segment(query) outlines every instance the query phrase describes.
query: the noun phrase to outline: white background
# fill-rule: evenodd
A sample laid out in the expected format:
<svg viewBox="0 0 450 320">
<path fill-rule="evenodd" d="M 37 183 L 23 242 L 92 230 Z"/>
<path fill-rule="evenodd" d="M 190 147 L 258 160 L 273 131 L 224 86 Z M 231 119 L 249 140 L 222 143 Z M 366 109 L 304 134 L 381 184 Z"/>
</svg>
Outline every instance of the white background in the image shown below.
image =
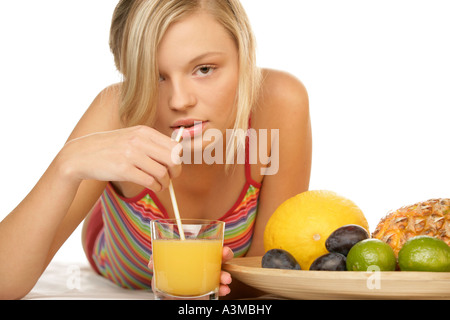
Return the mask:
<svg viewBox="0 0 450 320">
<path fill-rule="evenodd" d="M 448 168 L 450 156 L 450 18 L 450 6 L 446 0 L 403 1 L 327 0 L 243 0 L 258 40 L 258 58 L 260 66 L 284 70 L 296 75 L 308 88 L 313 129 L 313 162 L 310 189 L 333 190 L 353 200 L 365 213 L 372 230 L 388 210 L 436 197 L 450 197 L 450 172 Z M 0 1 L 0 111 L 0 219 L 6 216 L 29 192 L 61 147 L 77 122 L 101 88 L 120 80 L 107 45 L 111 16 L 117 1 L 68 0 Z M 67 261 L 79 261 L 83 259 L 79 227 L 54 259 Z"/>
</svg>

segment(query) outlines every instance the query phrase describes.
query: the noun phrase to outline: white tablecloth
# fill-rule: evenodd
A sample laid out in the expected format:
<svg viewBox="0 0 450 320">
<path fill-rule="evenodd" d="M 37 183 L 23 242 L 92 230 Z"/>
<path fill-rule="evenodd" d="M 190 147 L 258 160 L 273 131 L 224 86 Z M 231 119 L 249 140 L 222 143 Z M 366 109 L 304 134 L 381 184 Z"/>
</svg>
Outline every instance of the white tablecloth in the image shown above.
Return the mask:
<svg viewBox="0 0 450 320">
<path fill-rule="evenodd" d="M 91 299 L 114 300 L 123 299 L 144 300 L 153 299 L 153 291 L 131 290 L 123 289 L 95 273 L 91 268 L 88 263 L 80 263 L 52 262 L 48 267 L 30 293 L 22 299 L 27 300 L 82 300 Z"/>
</svg>

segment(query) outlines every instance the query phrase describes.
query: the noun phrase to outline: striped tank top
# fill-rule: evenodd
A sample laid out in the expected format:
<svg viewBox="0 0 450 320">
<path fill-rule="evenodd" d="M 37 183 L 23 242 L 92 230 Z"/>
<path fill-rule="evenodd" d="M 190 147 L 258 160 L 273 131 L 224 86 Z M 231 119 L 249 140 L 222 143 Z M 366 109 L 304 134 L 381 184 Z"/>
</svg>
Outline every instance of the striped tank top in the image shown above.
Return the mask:
<svg viewBox="0 0 450 320">
<path fill-rule="evenodd" d="M 152 273 L 147 266 L 152 252 L 150 234 L 150 221 L 156 219 L 169 219 L 167 212 L 154 192 L 147 189 L 137 196 L 132 198 L 126 198 L 118 194 L 112 183 L 108 184 L 96 205 L 96 210 L 101 211 L 103 226 L 95 240 L 91 260 L 95 263 L 95 268 L 103 276 L 119 286 L 130 289 L 151 289 Z M 225 227 L 224 245 L 230 247 L 236 257 L 245 255 L 250 247 L 258 205 L 259 193 L 261 184 L 251 179 L 249 159 L 249 144 L 247 138 L 245 168 L 246 182 L 235 204 L 218 220 L 226 222 Z"/>
</svg>

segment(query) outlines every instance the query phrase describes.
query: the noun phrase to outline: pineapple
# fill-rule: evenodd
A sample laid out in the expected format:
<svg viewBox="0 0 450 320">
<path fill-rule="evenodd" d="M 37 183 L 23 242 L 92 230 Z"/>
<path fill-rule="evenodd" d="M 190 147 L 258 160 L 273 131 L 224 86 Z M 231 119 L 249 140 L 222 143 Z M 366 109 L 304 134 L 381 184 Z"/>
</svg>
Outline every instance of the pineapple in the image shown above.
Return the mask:
<svg viewBox="0 0 450 320">
<path fill-rule="evenodd" d="M 373 238 L 379 239 L 389 244 L 393 249 L 397 257 L 400 249 L 407 240 L 415 236 L 422 235 L 427 235 L 441 239 L 450 245 L 450 199 L 433 199 L 408 206 L 403 207 L 395 211 L 389 212 L 379 223 L 372 235 Z"/>
</svg>

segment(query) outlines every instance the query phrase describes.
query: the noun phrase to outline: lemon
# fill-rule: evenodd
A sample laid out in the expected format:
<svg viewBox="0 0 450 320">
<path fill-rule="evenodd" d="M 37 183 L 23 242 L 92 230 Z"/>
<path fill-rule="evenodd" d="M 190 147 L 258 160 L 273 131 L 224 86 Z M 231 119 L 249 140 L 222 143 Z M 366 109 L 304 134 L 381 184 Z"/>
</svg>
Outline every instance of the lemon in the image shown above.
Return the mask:
<svg viewBox="0 0 450 320">
<path fill-rule="evenodd" d="M 266 252 L 272 249 L 282 249 L 291 253 L 298 262 L 303 270 L 309 270 L 310 266 L 314 260 L 328 252 L 325 246 L 325 241 L 332 232 L 342 226 L 350 224 L 354 224 L 359 225 L 369 231 L 369 227 L 366 219 L 363 213 L 360 209 L 354 202 L 331 191 L 322 190 L 306 191 L 287 200 L 277 208 L 267 223 L 264 234 L 264 247 Z"/>
<path fill-rule="evenodd" d="M 394 271 L 396 268 L 396 258 L 393 249 L 386 243 L 378 239 L 366 239 L 355 244 L 350 250 L 347 256 L 347 260 L 346 262 L 348 271 L 367 271 L 371 267 L 375 267 L 379 268 L 379 271 Z"/>
<path fill-rule="evenodd" d="M 402 271 L 420 271 L 443 272 L 450 272 L 450 247 L 442 240 L 428 236 L 416 236 L 407 241 L 400 250 L 398 256 L 399 266 Z"/>
</svg>

